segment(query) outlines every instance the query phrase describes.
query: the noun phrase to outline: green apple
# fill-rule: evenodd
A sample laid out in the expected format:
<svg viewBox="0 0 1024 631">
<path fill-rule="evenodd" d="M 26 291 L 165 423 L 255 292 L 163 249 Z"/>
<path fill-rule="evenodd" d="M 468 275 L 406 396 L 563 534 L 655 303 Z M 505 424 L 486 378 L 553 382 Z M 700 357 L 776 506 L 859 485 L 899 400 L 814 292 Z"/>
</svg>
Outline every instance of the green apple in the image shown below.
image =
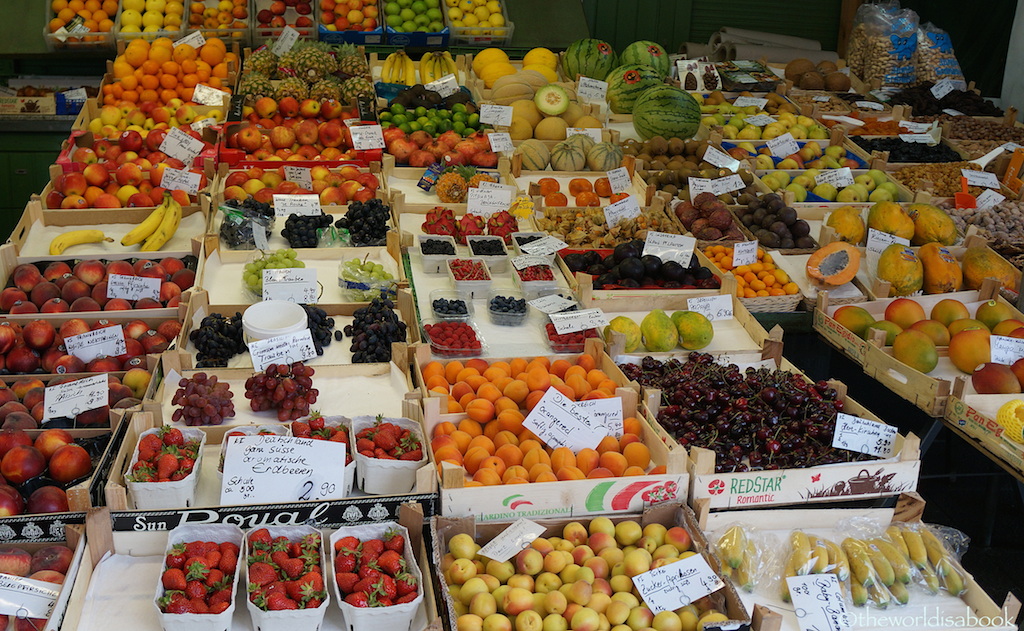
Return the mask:
<svg viewBox="0 0 1024 631">
<path fill-rule="evenodd" d="M 882 202 L 884 201 L 889 202 L 894 201 L 892 194 L 885 188 L 880 186 L 876 188 L 869 194 L 868 201 L 875 202 Z"/>
<path fill-rule="evenodd" d="M 823 183 L 815 186 L 812 191 L 817 196 L 830 201 L 834 201 L 838 192 L 834 185 L 827 183 Z"/>
<path fill-rule="evenodd" d="M 786 191 L 790 191 L 794 193 L 796 203 L 797 202 L 805 202 L 807 195 L 808 190 L 799 184 L 791 183 L 785 189 Z"/>
</svg>

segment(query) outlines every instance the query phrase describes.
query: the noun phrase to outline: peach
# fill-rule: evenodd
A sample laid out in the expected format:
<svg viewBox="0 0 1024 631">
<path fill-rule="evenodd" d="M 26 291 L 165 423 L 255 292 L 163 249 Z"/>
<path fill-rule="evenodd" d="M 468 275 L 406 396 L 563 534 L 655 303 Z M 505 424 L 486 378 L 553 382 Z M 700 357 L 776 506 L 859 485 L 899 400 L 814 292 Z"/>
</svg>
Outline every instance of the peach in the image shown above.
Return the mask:
<svg viewBox="0 0 1024 631">
<path fill-rule="evenodd" d="M 692 541 L 690 535 L 684 528 L 676 526 L 667 530 L 665 536 L 665 542 L 674 546 L 681 552 L 689 551 Z"/>
<path fill-rule="evenodd" d="M 563 527 L 562 537 L 576 546 L 582 545 L 586 543 L 588 538 L 587 528 L 579 522 L 573 521 Z"/>
</svg>

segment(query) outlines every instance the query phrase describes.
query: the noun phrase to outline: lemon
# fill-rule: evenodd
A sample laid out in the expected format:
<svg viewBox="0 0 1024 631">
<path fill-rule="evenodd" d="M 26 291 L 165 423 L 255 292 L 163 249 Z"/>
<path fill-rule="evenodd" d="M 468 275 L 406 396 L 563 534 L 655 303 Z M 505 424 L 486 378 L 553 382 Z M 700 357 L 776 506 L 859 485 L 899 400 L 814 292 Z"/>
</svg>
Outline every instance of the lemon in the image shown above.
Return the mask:
<svg viewBox="0 0 1024 631">
<path fill-rule="evenodd" d="M 159 27 L 163 26 L 164 20 L 163 14 L 159 12 L 147 10 L 142 16 L 142 26 L 147 27 L 154 26 Z"/>
<path fill-rule="evenodd" d="M 136 11 L 141 14 L 145 9 L 145 0 L 124 0 L 122 3 L 123 10 L 127 11 L 128 10 Z"/>
<path fill-rule="evenodd" d="M 490 12 L 486 8 L 481 6 L 476 8 L 473 12 L 473 15 L 482 23 L 487 21 L 490 16 Z"/>
<path fill-rule="evenodd" d="M 452 25 L 459 28 L 464 27 L 465 25 L 461 19 L 453 19 L 452 21 Z"/>
<path fill-rule="evenodd" d="M 184 7 L 182 3 L 173 1 L 167 3 L 164 9 L 164 13 L 167 15 L 173 15 L 182 16 L 184 12 Z"/>
<path fill-rule="evenodd" d="M 479 7 L 485 6 L 487 0 L 473 0 L 474 4 Z"/>
<path fill-rule="evenodd" d="M 505 22 L 504 17 L 499 13 L 491 14 L 487 20 L 491 26 L 499 27 L 504 26 Z"/>
<path fill-rule="evenodd" d="M 463 16 L 463 22 L 465 26 L 471 27 L 476 26 L 479 22 L 478 18 L 472 13 L 468 13 Z"/>
<path fill-rule="evenodd" d="M 458 6 L 459 2 L 459 0 L 446 0 L 446 6 L 450 7 L 454 7 Z"/>
<path fill-rule="evenodd" d="M 139 11 L 132 9 L 126 9 L 122 11 L 121 17 L 122 31 L 126 27 L 140 27 L 143 22 L 143 16 Z M 131 32 L 138 32 L 138 28 L 134 31 L 128 31 Z"/>
<path fill-rule="evenodd" d="M 460 0 L 458 7 L 465 13 L 469 13 L 474 10 L 476 5 L 474 4 L 473 0 Z"/>
<path fill-rule="evenodd" d="M 491 13 L 501 13 L 501 6 L 499 0 L 488 0 L 485 5 Z"/>
</svg>

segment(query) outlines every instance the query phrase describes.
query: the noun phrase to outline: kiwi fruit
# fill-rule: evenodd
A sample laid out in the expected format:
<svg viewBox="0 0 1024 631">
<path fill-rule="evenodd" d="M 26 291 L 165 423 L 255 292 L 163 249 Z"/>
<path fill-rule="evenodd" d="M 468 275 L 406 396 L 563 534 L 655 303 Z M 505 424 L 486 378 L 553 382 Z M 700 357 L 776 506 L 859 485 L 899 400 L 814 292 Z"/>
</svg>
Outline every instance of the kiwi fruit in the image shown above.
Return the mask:
<svg viewBox="0 0 1024 631">
<path fill-rule="evenodd" d="M 687 153 L 687 143 L 682 138 L 674 137 L 667 141 L 667 152 L 672 155 L 678 156 Z"/>
<path fill-rule="evenodd" d="M 645 143 L 649 147 L 651 154 L 664 155 L 668 153 L 668 142 L 663 136 L 654 136 Z"/>
<path fill-rule="evenodd" d="M 786 79 L 796 83 L 805 73 L 816 71 L 816 67 L 813 62 L 805 58 L 799 58 L 791 61 L 787 64 L 784 73 Z"/>
</svg>

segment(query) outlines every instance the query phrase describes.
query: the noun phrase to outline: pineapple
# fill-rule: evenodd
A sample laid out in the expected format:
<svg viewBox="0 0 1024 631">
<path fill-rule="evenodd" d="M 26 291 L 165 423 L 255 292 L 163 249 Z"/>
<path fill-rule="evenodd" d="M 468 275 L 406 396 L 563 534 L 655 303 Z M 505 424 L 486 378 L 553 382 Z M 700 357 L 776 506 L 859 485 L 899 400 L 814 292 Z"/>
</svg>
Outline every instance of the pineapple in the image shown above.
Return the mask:
<svg viewBox="0 0 1024 631">
<path fill-rule="evenodd" d="M 265 96 L 274 97 L 276 92 L 272 82 L 267 76 L 256 72 L 251 72 L 243 76 L 239 85 L 238 94 L 245 96 L 250 97 L 254 100 Z"/>
<path fill-rule="evenodd" d="M 332 54 L 315 44 L 311 43 L 297 50 L 293 49 L 289 61 L 289 67 L 295 75 L 309 82 L 314 83 L 334 73 L 338 68 L 338 62 Z"/>
<path fill-rule="evenodd" d="M 243 68 L 243 73 L 256 72 L 272 79 L 277 72 L 279 61 L 278 57 L 272 52 L 270 48 L 262 48 L 251 54 L 245 61 Z"/>
<path fill-rule="evenodd" d="M 308 97 L 308 84 L 303 80 L 296 77 L 289 77 L 281 81 L 277 87 L 276 96 L 277 100 L 290 96 L 300 101 Z"/>
<path fill-rule="evenodd" d="M 329 100 L 341 101 L 342 83 L 333 77 L 328 77 L 317 82 L 310 87 L 308 96 L 310 98 L 322 101 Z"/>
<path fill-rule="evenodd" d="M 338 72 L 349 77 L 362 77 L 370 81 L 372 77 L 365 55 L 353 44 L 347 44 L 340 46 L 337 52 L 338 66 Z"/>
<path fill-rule="evenodd" d="M 436 183 L 436 192 L 440 201 L 444 203 L 460 203 L 464 202 L 468 193 L 468 187 L 466 179 L 460 174 L 454 171 L 450 171 L 442 175 Z"/>
<path fill-rule="evenodd" d="M 475 173 L 469 180 L 467 185 L 471 188 L 475 188 L 479 187 L 480 183 L 484 181 L 491 182 L 498 182 L 493 176 L 485 173 Z"/>
<path fill-rule="evenodd" d="M 374 93 L 374 89 L 372 85 L 367 79 L 360 77 L 354 77 L 344 81 L 341 92 L 343 102 L 348 103 L 355 101 L 356 97 L 362 94 L 367 94 L 372 96 Z"/>
</svg>

